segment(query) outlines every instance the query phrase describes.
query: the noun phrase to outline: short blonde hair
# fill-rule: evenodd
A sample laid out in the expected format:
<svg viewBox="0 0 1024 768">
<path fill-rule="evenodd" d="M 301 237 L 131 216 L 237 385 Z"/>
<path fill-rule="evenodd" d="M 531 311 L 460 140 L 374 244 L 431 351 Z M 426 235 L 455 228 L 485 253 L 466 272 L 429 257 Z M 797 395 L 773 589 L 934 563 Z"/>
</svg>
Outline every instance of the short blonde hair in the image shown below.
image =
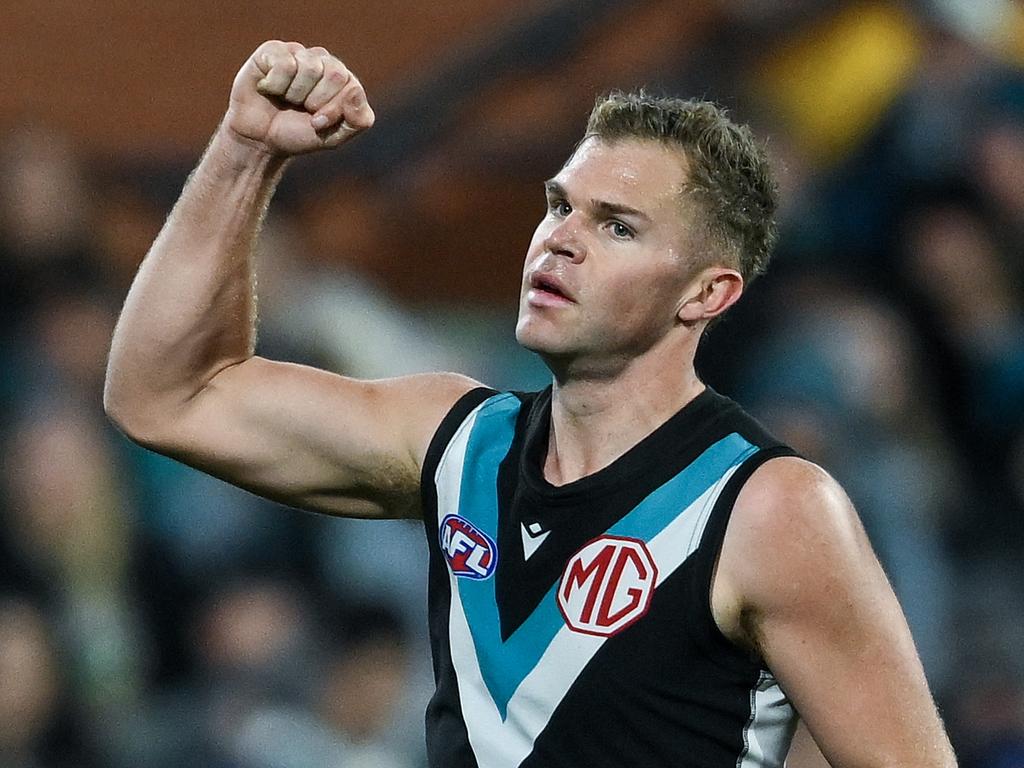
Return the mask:
<svg viewBox="0 0 1024 768">
<path fill-rule="evenodd" d="M 738 270 L 747 283 L 766 271 L 777 236 L 777 229 L 774 217 L 777 206 L 777 187 L 764 148 L 758 144 L 748 126 L 732 122 L 724 109 L 709 101 L 652 96 L 643 91 L 626 93 L 615 91 L 599 98 L 590 114 L 584 139 L 594 137 L 607 142 L 630 139 L 651 140 L 681 147 L 688 161 L 689 177 L 683 191 L 696 203 L 696 220 L 701 224 L 711 251 L 708 256 Z"/>
</svg>

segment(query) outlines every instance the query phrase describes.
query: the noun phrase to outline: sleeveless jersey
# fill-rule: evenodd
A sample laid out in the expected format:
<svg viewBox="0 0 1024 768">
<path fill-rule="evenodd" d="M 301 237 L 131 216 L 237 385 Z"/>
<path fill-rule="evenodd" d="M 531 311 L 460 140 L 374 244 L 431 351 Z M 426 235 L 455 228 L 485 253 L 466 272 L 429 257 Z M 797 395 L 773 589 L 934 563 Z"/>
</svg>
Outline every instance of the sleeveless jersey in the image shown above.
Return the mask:
<svg viewBox="0 0 1024 768">
<path fill-rule="evenodd" d="M 466 394 L 444 418 L 428 450 L 423 472 L 423 510 L 430 550 L 429 615 L 436 691 L 427 709 L 427 748 L 431 768 L 680 768 L 749 768 L 783 765 L 796 723 L 795 711 L 769 669 L 724 638 L 714 621 L 710 603 L 712 575 L 734 501 L 747 477 L 768 458 L 794 453 L 774 439 L 734 403 L 709 388 L 607 468 L 563 486 L 552 486 L 542 476 L 550 425 L 551 391 L 518 395 L 481 388 Z"/>
</svg>

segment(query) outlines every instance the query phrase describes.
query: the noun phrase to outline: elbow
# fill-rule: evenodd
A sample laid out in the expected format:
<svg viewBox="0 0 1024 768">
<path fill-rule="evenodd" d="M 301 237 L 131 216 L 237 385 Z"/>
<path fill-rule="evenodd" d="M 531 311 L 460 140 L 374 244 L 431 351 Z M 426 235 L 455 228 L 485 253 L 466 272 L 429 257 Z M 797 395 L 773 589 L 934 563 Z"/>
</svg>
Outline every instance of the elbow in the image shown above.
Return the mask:
<svg viewBox="0 0 1024 768">
<path fill-rule="evenodd" d="M 140 419 L 127 397 L 114 386 L 113 387 L 109 377 L 104 385 L 103 398 L 103 409 L 106 416 L 120 431 L 135 442 L 142 442 L 144 438 L 139 426 Z"/>
<path fill-rule="evenodd" d="M 166 425 L 154 418 L 148 414 L 136 412 L 119 405 L 113 405 L 104 397 L 104 410 L 107 417 L 122 434 L 134 443 L 149 450 L 163 454 L 169 453 L 171 443 L 166 432 Z"/>
<path fill-rule="evenodd" d="M 103 411 L 108 419 L 122 431 L 126 431 L 125 422 L 126 409 L 123 395 L 119 390 L 109 368 L 104 383 L 102 398 Z"/>
<path fill-rule="evenodd" d="M 129 434 L 132 409 L 130 391 L 117 374 L 113 361 L 109 359 L 106 371 L 102 396 L 102 403 L 104 412 L 108 419 L 119 429 L 127 434 Z"/>
<path fill-rule="evenodd" d="M 160 442 L 158 436 L 162 429 L 155 405 L 145 402 L 145 398 L 134 396 L 117 385 L 108 373 L 104 387 L 102 403 L 105 415 L 124 435 L 134 442 L 151 449 L 157 450 Z"/>
</svg>

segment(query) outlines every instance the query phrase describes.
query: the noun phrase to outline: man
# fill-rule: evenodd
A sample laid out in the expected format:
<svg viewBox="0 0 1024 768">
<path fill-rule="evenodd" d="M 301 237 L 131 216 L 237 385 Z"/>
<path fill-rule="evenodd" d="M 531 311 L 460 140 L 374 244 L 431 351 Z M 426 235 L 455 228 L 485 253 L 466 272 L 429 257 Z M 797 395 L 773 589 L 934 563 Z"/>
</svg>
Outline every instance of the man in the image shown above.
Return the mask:
<svg viewBox="0 0 1024 768">
<path fill-rule="evenodd" d="M 616 95 L 595 107 L 585 139 L 547 187 L 548 207 L 526 254 L 517 339 L 541 355 L 554 374 L 551 389 L 528 395 L 496 393 L 462 376 L 437 373 L 369 383 L 254 356 L 253 239 L 288 156 L 338 146 L 372 125 L 374 117 L 358 79 L 325 49 L 272 41 L 259 46 L 234 79 L 227 115 L 135 279 L 113 338 L 105 398 L 108 414 L 136 441 L 270 498 L 313 511 L 368 518 L 423 516 L 431 546 L 431 633 L 438 690 L 428 710 L 428 750 L 434 767 L 782 765 L 798 712 L 835 766 L 951 766 L 955 762 L 925 682 L 905 621 L 848 500 L 830 477 L 773 440 L 736 406 L 699 382 L 692 361 L 704 328 L 739 299 L 745 283 L 765 267 L 773 235 L 774 191 L 763 155 L 748 135 L 709 104 Z"/>
</svg>

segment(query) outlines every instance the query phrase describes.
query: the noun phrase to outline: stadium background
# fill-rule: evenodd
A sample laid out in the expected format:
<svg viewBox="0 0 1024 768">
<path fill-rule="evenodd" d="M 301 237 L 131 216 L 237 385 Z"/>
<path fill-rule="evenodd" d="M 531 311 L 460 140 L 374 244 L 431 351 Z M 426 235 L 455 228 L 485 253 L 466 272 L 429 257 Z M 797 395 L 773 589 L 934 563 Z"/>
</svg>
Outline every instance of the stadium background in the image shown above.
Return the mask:
<svg viewBox="0 0 1024 768">
<path fill-rule="evenodd" d="M 544 368 L 514 346 L 512 335 L 521 258 L 544 204 L 541 184 L 569 154 L 597 91 L 638 86 L 717 99 L 764 136 L 781 169 L 783 235 L 775 266 L 706 342 L 699 367 L 710 384 L 745 403 L 772 428 L 840 478 L 855 501 L 901 598 L 964 767 L 1024 766 L 1024 70 L 1024 4 L 1010 0 L 762 0 L 562 0 L 344 3 L 7 1 L 0 13 L 0 763 L 4 768 L 213 766 L 227 768 L 415 768 L 422 765 L 422 707 L 431 685 L 424 631 L 424 543 L 416 525 L 332 520 L 284 510 L 130 445 L 103 418 L 100 397 L 109 336 L 131 277 L 221 114 L 235 69 L 261 40 L 274 37 L 328 46 L 360 74 L 379 118 L 375 130 L 342 152 L 294 163 L 276 200 L 260 248 L 261 352 L 368 378 L 436 368 L 463 370 L 497 387 L 543 386 Z M 817 765 L 808 753 L 790 765 Z"/>
</svg>

